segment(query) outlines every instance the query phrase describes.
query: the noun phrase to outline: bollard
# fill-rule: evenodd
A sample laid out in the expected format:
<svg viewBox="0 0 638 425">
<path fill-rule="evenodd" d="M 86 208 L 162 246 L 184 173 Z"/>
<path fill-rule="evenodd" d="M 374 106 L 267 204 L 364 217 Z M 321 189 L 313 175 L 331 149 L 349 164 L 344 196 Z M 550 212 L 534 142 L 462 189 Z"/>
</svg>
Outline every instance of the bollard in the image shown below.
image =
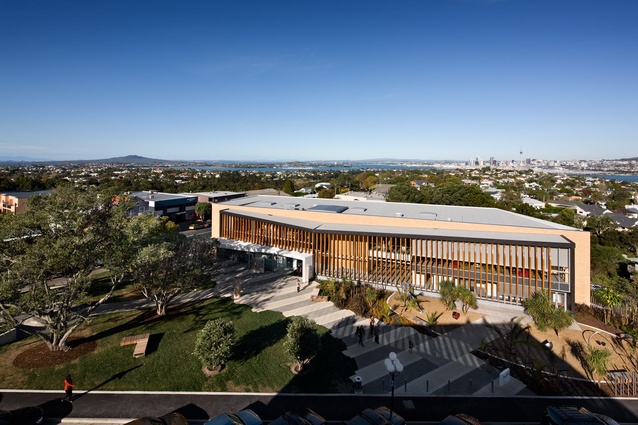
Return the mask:
<svg viewBox="0 0 638 425">
<path fill-rule="evenodd" d="M 471 391 L 472 389 L 472 381 L 470 378 L 469 383 L 469 387 Z"/>
<path fill-rule="evenodd" d="M 386 393 L 385 392 L 385 379 L 382 379 L 382 392 Z"/>
<path fill-rule="evenodd" d="M 404 379 L 404 392 L 407 392 L 407 379 Z"/>
<path fill-rule="evenodd" d="M 448 394 L 451 390 L 451 383 L 449 379 L 448 382 Z"/>
<path fill-rule="evenodd" d="M 429 393 L 429 380 L 426 380 L 426 393 Z"/>
<path fill-rule="evenodd" d="M 491 384 L 491 392 L 494 393 L 494 381 L 492 381 Z"/>
<path fill-rule="evenodd" d="M 357 394 L 361 394 L 362 392 L 362 380 L 361 376 L 358 376 L 358 375 L 354 377 L 354 393 Z"/>
</svg>

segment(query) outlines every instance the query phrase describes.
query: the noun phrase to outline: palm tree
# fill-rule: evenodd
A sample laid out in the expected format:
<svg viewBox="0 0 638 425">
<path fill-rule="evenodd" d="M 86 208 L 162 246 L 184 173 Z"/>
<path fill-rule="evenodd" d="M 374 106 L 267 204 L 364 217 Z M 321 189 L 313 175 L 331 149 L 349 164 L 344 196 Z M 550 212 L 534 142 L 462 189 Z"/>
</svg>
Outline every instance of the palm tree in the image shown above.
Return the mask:
<svg viewBox="0 0 638 425">
<path fill-rule="evenodd" d="M 538 329 L 542 332 L 548 329 L 553 329 L 557 335 L 559 331 L 566 329 L 573 324 L 574 319 L 570 312 L 562 308 L 556 307 L 552 304 L 547 291 L 543 291 L 535 292 L 532 297 L 527 299 L 524 304 L 525 312 L 532 317 Z"/>
</svg>

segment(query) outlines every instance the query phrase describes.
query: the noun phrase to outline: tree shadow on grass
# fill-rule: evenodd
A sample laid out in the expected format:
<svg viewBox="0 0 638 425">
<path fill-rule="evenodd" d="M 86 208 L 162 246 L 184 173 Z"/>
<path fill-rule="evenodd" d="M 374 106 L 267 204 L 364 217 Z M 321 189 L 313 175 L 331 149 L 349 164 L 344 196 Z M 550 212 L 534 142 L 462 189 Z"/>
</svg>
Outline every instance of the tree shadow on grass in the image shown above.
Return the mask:
<svg viewBox="0 0 638 425">
<path fill-rule="evenodd" d="M 252 330 L 244 335 L 237 343 L 233 351 L 232 359 L 240 362 L 245 361 L 257 355 L 267 348 L 275 344 L 287 335 L 288 319 L 283 319 L 276 322 Z"/>
<path fill-rule="evenodd" d="M 185 305 L 186 309 L 181 309 L 188 314 L 193 314 L 194 318 L 190 327 L 183 333 L 196 332 L 201 330 L 208 321 L 219 318 L 232 321 L 240 317 L 245 313 L 246 309 L 250 309 L 250 307 L 235 303 L 230 297 L 221 297 L 205 303 L 199 302 L 199 305 L 191 305 L 194 303 L 187 303 L 190 305 Z"/>
<path fill-rule="evenodd" d="M 194 317 L 193 324 L 186 332 L 196 331 L 202 328 L 206 321 L 218 317 L 231 317 L 240 316 L 242 313 L 239 309 L 247 308 L 243 306 L 238 306 L 232 302 L 228 302 L 222 299 L 216 299 L 213 301 L 209 300 L 201 301 L 200 300 L 171 305 L 167 307 L 166 314 L 161 316 L 156 313 L 155 309 L 148 309 L 140 312 L 129 320 L 118 325 L 110 327 L 94 334 L 76 340 L 78 344 L 100 340 L 120 333 L 132 331 L 140 327 L 166 322 L 186 314 Z M 132 313 L 129 311 L 121 314 Z"/>
<path fill-rule="evenodd" d="M 91 392 L 96 390 L 110 382 L 116 380 L 122 379 L 125 375 L 134 370 L 138 368 L 143 366 L 143 364 L 140 364 L 123 371 L 114 374 L 108 379 L 88 390 L 87 390 L 80 394 L 73 397 L 72 400 L 78 399 Z"/>
<path fill-rule="evenodd" d="M 354 359 L 343 354 L 343 352 L 347 347 L 343 341 L 334 337 L 328 332 L 321 333 L 321 350 L 309 363 L 305 365 L 302 373 L 295 375 L 291 381 L 283 388 L 281 392 L 288 393 L 297 393 L 302 391 L 306 393 L 343 393 L 352 392 L 353 388 L 353 384 L 349 377 L 354 374 L 357 368 L 357 364 Z"/>
<path fill-rule="evenodd" d="M 146 354 L 151 354 L 159 350 L 159 345 L 164 335 L 164 333 L 156 333 L 150 335 L 146 350 Z"/>
</svg>

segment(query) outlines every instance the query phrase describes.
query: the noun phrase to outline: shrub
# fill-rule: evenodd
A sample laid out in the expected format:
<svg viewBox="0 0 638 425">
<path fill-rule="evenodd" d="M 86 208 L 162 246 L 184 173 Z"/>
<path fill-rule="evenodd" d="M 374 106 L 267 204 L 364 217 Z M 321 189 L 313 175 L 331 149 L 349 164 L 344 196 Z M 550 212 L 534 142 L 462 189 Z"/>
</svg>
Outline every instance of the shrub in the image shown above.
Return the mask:
<svg viewBox="0 0 638 425">
<path fill-rule="evenodd" d="M 201 361 L 203 367 L 210 369 L 220 369 L 225 365 L 229 358 L 235 343 L 235 327 L 233 323 L 225 321 L 221 319 L 209 320 L 203 328 L 199 331 L 193 354 Z"/>
<path fill-rule="evenodd" d="M 462 304 L 462 310 L 466 315 L 470 308 L 474 309 L 478 308 L 477 300 L 474 294 L 470 289 L 463 286 L 457 286 L 455 293 L 456 298 L 460 300 Z"/>
<path fill-rule="evenodd" d="M 599 376 L 604 377 L 606 376 L 610 360 L 611 353 L 608 349 L 604 348 L 598 348 L 588 345 L 588 351 L 586 357 L 586 361 L 588 365 L 593 372 Z"/>
<path fill-rule="evenodd" d="M 300 366 L 304 365 L 318 353 L 321 347 L 321 340 L 314 323 L 305 317 L 299 316 L 293 316 L 290 321 L 287 327 L 287 336 L 284 342 L 284 348 L 287 354 L 292 358 L 293 362 L 298 362 Z"/>
<path fill-rule="evenodd" d="M 555 307 L 551 302 L 547 291 L 540 291 L 534 293 L 531 298 L 528 298 L 524 303 L 525 312 L 532 317 L 537 327 L 541 332 L 551 328 L 558 334 L 559 331 L 566 329 L 571 326 L 574 320 L 570 312 L 563 309 Z"/>
<path fill-rule="evenodd" d="M 455 309 L 456 307 L 455 303 L 456 299 L 455 283 L 449 280 L 442 280 L 439 285 L 439 293 L 441 301 L 446 307 L 447 310 Z"/>
<path fill-rule="evenodd" d="M 370 307 L 367 300 L 365 291 L 356 291 L 352 297 L 348 300 L 347 309 L 353 311 L 357 316 L 364 317 L 368 317 L 370 313 Z"/>
</svg>

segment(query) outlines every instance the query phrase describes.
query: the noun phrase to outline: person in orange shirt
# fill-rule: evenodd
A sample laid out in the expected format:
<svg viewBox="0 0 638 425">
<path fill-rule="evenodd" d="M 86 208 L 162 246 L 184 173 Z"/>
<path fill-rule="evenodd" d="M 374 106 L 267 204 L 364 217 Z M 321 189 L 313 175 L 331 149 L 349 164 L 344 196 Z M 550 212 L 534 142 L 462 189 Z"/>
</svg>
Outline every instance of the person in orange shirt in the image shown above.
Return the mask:
<svg viewBox="0 0 638 425">
<path fill-rule="evenodd" d="M 75 385 L 73 384 L 73 380 L 71 374 L 68 374 L 65 379 L 64 382 L 64 390 L 66 393 L 66 397 L 61 401 L 67 401 L 67 400 L 72 403 L 73 399 L 73 389 Z"/>
</svg>

